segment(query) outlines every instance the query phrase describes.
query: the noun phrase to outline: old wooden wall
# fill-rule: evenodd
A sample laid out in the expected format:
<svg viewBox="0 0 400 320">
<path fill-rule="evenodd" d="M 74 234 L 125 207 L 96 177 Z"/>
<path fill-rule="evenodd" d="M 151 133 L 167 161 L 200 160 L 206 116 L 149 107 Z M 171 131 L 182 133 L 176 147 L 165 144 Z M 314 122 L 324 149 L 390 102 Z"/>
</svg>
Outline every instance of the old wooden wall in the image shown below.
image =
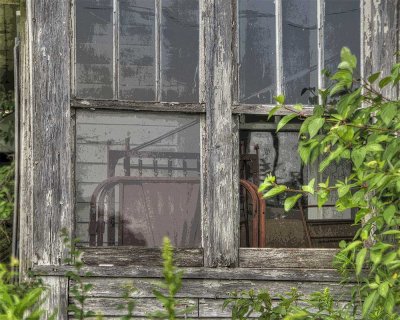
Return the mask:
<svg viewBox="0 0 400 320">
<path fill-rule="evenodd" d="M 201 72 L 207 86 L 201 89 L 201 101 L 205 103 L 206 114 L 204 142 L 207 155 L 203 171 L 207 178 L 203 189 L 205 234 L 204 241 L 204 260 L 200 257 L 195 266 L 185 268 L 184 286 L 179 296 L 186 303 L 193 303 L 196 307 L 192 317 L 215 318 L 229 317 L 229 313 L 220 311 L 221 304 L 229 291 L 267 288 L 274 294 L 283 292 L 297 285 L 305 294 L 328 285 L 336 297 L 347 301 L 346 289 L 338 285 L 338 276 L 329 268 L 334 251 L 307 249 L 299 250 L 277 249 L 238 249 L 237 214 L 225 215 L 237 208 L 237 163 L 239 147 L 231 142 L 237 141 L 238 125 L 232 104 L 231 82 L 233 69 L 232 60 L 232 18 L 235 14 L 230 2 L 225 0 L 203 0 L 201 9 L 204 28 L 201 32 L 203 44 L 201 61 L 205 62 Z M 64 275 L 68 268 L 63 261 L 66 256 L 65 247 L 59 237 L 60 229 L 65 228 L 72 233 L 73 209 L 72 139 L 70 87 L 71 25 L 71 2 L 67 1 L 27 0 L 26 26 L 21 53 L 21 86 L 22 93 L 21 110 L 22 138 L 21 151 L 20 251 L 22 275 L 30 268 L 42 276 L 49 289 L 46 308 L 50 312 L 58 308 L 58 319 L 67 319 L 68 288 L 73 283 Z M 118 316 L 121 312 L 116 307 L 122 296 L 121 285 L 131 281 L 139 289 L 134 295 L 138 300 L 137 316 L 141 318 L 148 309 L 154 311 L 155 300 L 151 290 L 153 285 L 161 277 L 161 271 L 156 262 L 150 259 L 151 265 L 146 265 L 147 260 L 133 251 L 131 255 L 136 261 L 110 267 L 98 265 L 101 259 L 92 259 L 96 254 L 88 251 L 85 258 L 88 265 L 84 271 L 93 271 L 93 276 L 84 280 L 95 284 L 87 306 L 110 318 Z M 399 22 L 400 0 L 375 1 L 363 0 L 363 68 L 366 73 L 383 67 L 387 74 L 389 65 L 397 59 L 393 55 L 399 48 Z M 394 88 L 389 94 L 395 97 L 398 93 L 398 88 Z M 108 257 L 117 261 L 114 252 L 110 252 Z M 96 257 L 105 257 L 105 251 L 100 251 Z M 193 253 L 197 260 L 203 251 Z"/>
</svg>

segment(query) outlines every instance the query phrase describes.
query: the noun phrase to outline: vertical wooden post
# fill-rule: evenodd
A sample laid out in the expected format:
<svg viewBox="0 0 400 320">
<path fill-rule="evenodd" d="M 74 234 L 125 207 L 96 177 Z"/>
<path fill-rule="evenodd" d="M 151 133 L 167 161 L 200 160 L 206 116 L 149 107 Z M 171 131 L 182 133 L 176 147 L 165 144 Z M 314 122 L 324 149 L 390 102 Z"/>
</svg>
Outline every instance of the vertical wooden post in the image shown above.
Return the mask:
<svg viewBox="0 0 400 320">
<path fill-rule="evenodd" d="M 60 237 L 61 228 L 66 228 L 71 234 L 73 217 L 72 208 L 71 149 L 70 92 L 70 0 L 53 1 L 39 0 L 28 0 L 26 4 L 27 18 L 25 44 L 28 48 L 28 61 L 24 66 L 26 85 L 24 93 L 23 113 L 28 123 L 23 123 L 23 143 L 30 142 L 29 146 L 24 145 L 23 148 L 30 148 L 23 153 L 23 171 L 30 170 L 30 180 L 24 178 L 23 197 L 27 196 L 28 202 L 22 204 L 20 236 L 22 246 L 27 245 L 21 251 L 21 259 L 25 261 L 21 267 L 23 272 L 32 265 L 62 265 L 67 253 Z M 44 278 L 44 283 L 48 288 L 45 308 L 48 312 L 46 319 L 53 311 L 58 310 L 58 319 L 67 319 L 68 291 L 68 281 L 66 277 L 49 276 Z"/>
<path fill-rule="evenodd" d="M 233 13 L 232 2 L 225 0 L 202 0 L 201 20 L 204 51 L 200 64 L 204 63 L 204 86 L 201 99 L 206 103 L 206 146 L 208 154 L 207 163 L 207 171 L 204 195 L 206 214 L 203 238 L 205 253 L 205 265 L 211 267 L 219 267 L 236 266 L 238 259 L 238 230 L 239 226 L 235 191 L 234 185 L 234 171 L 232 125 L 232 69 L 233 57 L 232 53 L 233 27 L 232 21 Z"/>
<path fill-rule="evenodd" d="M 386 76 L 390 74 L 391 68 L 396 61 L 399 61 L 395 53 L 400 50 L 400 0 L 382 1 L 362 0 L 362 26 L 361 30 L 362 36 L 362 66 L 361 64 L 362 76 L 365 78 L 375 72 L 382 70 L 382 75 Z M 399 88 L 388 86 L 382 91 L 386 97 L 394 99 L 399 96 Z"/>
</svg>

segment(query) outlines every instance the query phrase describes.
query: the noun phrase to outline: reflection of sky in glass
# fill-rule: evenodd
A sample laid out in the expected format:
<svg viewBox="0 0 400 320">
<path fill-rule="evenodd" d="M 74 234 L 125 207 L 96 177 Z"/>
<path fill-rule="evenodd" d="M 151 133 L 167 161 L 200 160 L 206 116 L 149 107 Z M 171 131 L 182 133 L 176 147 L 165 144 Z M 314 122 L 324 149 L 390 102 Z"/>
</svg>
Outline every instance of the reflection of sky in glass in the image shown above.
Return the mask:
<svg viewBox="0 0 400 320">
<path fill-rule="evenodd" d="M 246 103 L 272 103 L 276 92 L 275 83 L 276 66 L 275 57 L 275 9 L 273 0 L 239 0 L 239 60 L 240 64 L 239 77 L 239 101 Z"/>
<path fill-rule="evenodd" d="M 324 37 L 325 47 L 325 68 L 332 72 L 335 71 L 340 61 L 340 51 L 343 46 L 348 46 L 356 56 L 359 64 L 360 52 L 360 0 L 325 0 L 325 7 L 326 16 L 325 23 L 325 33 Z"/>
<path fill-rule="evenodd" d="M 113 38 L 112 15 L 113 11 L 112 0 L 78 0 L 76 8 L 76 72 L 77 76 L 76 83 L 78 97 L 91 98 L 111 99 L 113 96 L 112 66 L 113 62 Z"/>
<path fill-rule="evenodd" d="M 291 103 L 301 102 L 306 104 L 311 103 L 315 103 L 318 101 L 308 101 L 313 95 L 308 91 L 301 96 L 303 89 L 314 88 L 310 90 L 316 91 L 318 78 L 317 36 L 317 0 L 286 0 L 282 2 L 282 15 L 283 21 L 282 30 L 283 60 L 283 83 L 286 102 Z"/>
<path fill-rule="evenodd" d="M 161 100 L 166 101 L 173 101 L 194 102 L 198 102 L 198 80 L 199 40 L 199 13 L 198 0 L 162 0 L 162 6 L 161 29 L 161 73 L 162 95 Z"/>
<path fill-rule="evenodd" d="M 119 64 L 120 68 L 119 73 L 120 98 L 126 100 L 155 101 L 155 0 L 120 0 L 120 16 L 119 55 Z"/>
</svg>

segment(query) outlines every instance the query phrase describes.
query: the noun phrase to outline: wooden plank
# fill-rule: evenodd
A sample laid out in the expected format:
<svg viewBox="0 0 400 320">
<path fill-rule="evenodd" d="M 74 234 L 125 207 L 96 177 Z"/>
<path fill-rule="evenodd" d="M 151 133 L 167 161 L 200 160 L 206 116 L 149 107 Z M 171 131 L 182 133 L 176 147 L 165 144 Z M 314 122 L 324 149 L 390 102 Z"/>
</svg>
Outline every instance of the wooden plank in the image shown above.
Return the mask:
<svg viewBox="0 0 400 320">
<path fill-rule="evenodd" d="M 275 281 L 234 280 L 217 280 L 195 279 L 185 279 L 182 284 L 182 288 L 177 294 L 177 298 L 190 298 L 227 299 L 232 292 L 252 289 L 257 290 L 266 290 L 273 296 L 277 296 L 282 293 L 290 291 L 291 288 L 296 287 L 299 291 L 305 295 L 309 295 L 314 292 L 325 288 L 329 288 L 333 296 L 340 301 L 347 301 L 350 297 L 350 292 L 353 285 L 342 285 L 338 283 L 322 282 Z M 128 283 L 133 285 L 137 289 L 130 296 L 134 298 L 154 298 L 153 290 L 157 287 L 160 279 L 150 278 L 137 278 L 133 279 L 125 278 L 98 278 L 94 277 L 84 279 L 83 283 L 91 283 L 93 286 L 87 297 L 120 298 L 124 296 L 124 286 Z"/>
<path fill-rule="evenodd" d="M 157 248 L 125 247 L 92 247 L 90 248 L 82 248 L 83 254 L 82 259 L 85 264 L 94 266 L 103 265 L 126 266 L 136 265 L 147 266 L 162 266 L 161 253 L 161 249 Z M 203 266 L 203 249 L 181 249 L 175 249 L 174 256 L 176 265 L 182 267 L 198 267 Z"/>
<path fill-rule="evenodd" d="M 85 305 L 86 310 L 95 312 L 96 314 L 100 314 L 103 316 L 122 316 L 127 315 L 127 300 L 120 298 L 90 298 L 86 300 Z M 163 308 L 159 301 L 154 298 L 129 298 L 130 301 L 134 302 L 135 305 L 133 313 L 133 317 L 143 317 L 152 312 L 163 311 Z M 183 298 L 177 300 L 177 309 L 181 308 L 183 309 L 187 307 L 194 307 L 194 310 L 187 314 L 187 316 L 194 317 L 198 317 L 198 299 L 187 299 Z M 121 305 L 124 307 L 122 310 L 118 307 Z M 70 299 L 70 303 L 73 304 L 73 299 Z"/>
<path fill-rule="evenodd" d="M 183 279 L 234 280 L 275 281 L 324 282 L 340 282 L 341 278 L 336 270 L 324 269 L 302 269 L 298 268 L 286 269 L 270 269 L 248 268 L 203 268 L 199 267 L 191 268 L 186 267 L 180 269 L 183 273 Z M 90 272 L 93 277 L 110 278 L 162 278 L 162 268 L 158 267 L 128 266 L 123 267 L 121 266 L 85 266 L 82 270 L 82 274 Z M 69 266 L 55 266 L 49 265 L 47 266 L 34 266 L 33 271 L 36 275 L 43 276 L 60 275 L 65 275 L 65 273 L 74 269 Z"/>
<path fill-rule="evenodd" d="M 43 0 L 31 1 L 26 4 L 28 26 L 30 57 L 30 68 L 23 71 L 29 74 L 30 99 L 26 105 L 30 110 L 32 117 L 31 145 L 32 151 L 31 163 L 33 167 L 32 182 L 27 192 L 32 194 L 32 204 L 31 211 L 23 213 L 25 217 L 29 215 L 33 226 L 24 225 L 20 233 L 23 244 L 32 243 L 32 251 L 22 257 L 34 264 L 62 264 L 67 252 L 60 236 L 60 230 L 65 227 L 71 234 L 72 226 L 72 203 L 73 197 L 71 176 L 70 107 L 70 3 L 66 1 L 57 1 L 49 3 Z M 44 284 L 50 289 L 46 292 L 45 305 L 48 312 L 44 318 L 48 318 L 51 312 L 58 309 L 58 319 L 67 319 L 67 305 L 68 279 L 64 277 L 49 277 Z M 30 232 L 24 234 L 25 228 L 29 228 Z"/>
<path fill-rule="evenodd" d="M 213 317 L 213 319 L 217 318 L 219 319 L 225 317 L 231 317 L 231 307 L 228 305 L 224 311 L 223 308 L 224 299 L 199 299 L 199 318 Z M 346 307 L 347 301 L 340 302 L 336 304 L 336 301 L 334 305 L 338 308 L 342 308 Z M 249 318 L 255 318 L 259 319 L 260 314 L 254 311 Z M 278 305 L 279 301 L 273 298 L 272 302 L 272 306 L 275 307 Z M 300 301 L 296 303 L 299 306 L 306 306 L 305 302 Z M 310 309 L 313 310 L 317 313 L 317 309 Z M 275 298 L 277 297 L 272 297 Z"/>
<path fill-rule="evenodd" d="M 262 115 L 266 115 L 276 106 L 274 105 L 265 105 L 245 104 L 237 104 L 232 107 L 232 113 L 237 114 L 247 114 Z M 276 115 L 284 115 L 293 113 L 294 112 L 290 110 L 291 106 L 292 105 L 287 105 L 288 109 L 283 108 L 279 110 L 274 114 Z M 311 106 L 304 106 L 303 112 L 305 115 L 309 115 L 313 113 L 313 107 Z"/>
<path fill-rule="evenodd" d="M 362 65 L 362 76 L 366 77 L 375 72 L 382 70 L 382 76 L 389 76 L 392 65 L 396 62 L 397 58 L 395 54 L 400 48 L 399 24 L 400 14 L 400 0 L 382 1 L 375 1 L 363 0 L 361 13 L 363 11 L 362 24 Z M 383 91 L 383 95 L 389 98 L 396 98 L 399 93 L 399 86 L 393 87 L 388 85 Z"/>
<path fill-rule="evenodd" d="M 20 77 L 20 116 L 19 120 L 21 127 L 20 142 L 18 151 L 20 154 L 19 161 L 16 165 L 20 166 L 20 187 L 19 196 L 16 200 L 16 204 L 19 212 L 19 257 L 26 257 L 20 260 L 19 269 L 20 267 L 20 280 L 27 280 L 27 270 L 32 267 L 33 248 L 31 239 L 33 231 L 32 214 L 33 203 L 32 202 L 32 177 L 33 173 L 32 152 L 32 130 L 33 124 L 30 99 L 31 86 L 30 85 L 30 73 L 28 72 L 31 64 L 30 55 L 30 48 L 29 44 L 31 36 L 28 27 L 28 23 L 25 22 L 23 30 L 21 33 L 20 68 L 21 72 Z M 25 19 L 25 12 L 23 12 Z"/>
<path fill-rule="evenodd" d="M 324 269 L 333 269 L 333 264 L 332 266 L 334 255 L 339 251 L 336 249 L 327 249 L 305 248 L 264 248 L 260 249 L 254 248 L 241 248 L 239 254 L 239 266 L 245 268 L 249 267 L 252 268 L 297 268 Z"/>
<path fill-rule="evenodd" d="M 202 2 L 200 23 L 204 40 L 204 56 L 200 57 L 200 64 L 204 64 L 205 79 L 206 86 L 199 100 L 205 102 L 206 108 L 207 148 L 208 152 L 207 165 L 208 173 L 205 177 L 207 186 L 207 193 L 205 198 L 208 222 L 204 227 L 206 231 L 203 238 L 205 253 L 205 265 L 214 267 L 235 266 L 238 260 L 238 250 L 239 242 L 235 236 L 238 223 L 234 207 L 233 172 L 232 117 L 232 44 L 232 19 L 233 15 L 231 1 L 221 0 L 206 0 Z"/>
<path fill-rule="evenodd" d="M 181 112 L 188 113 L 205 113 L 205 105 L 201 103 L 187 103 L 165 102 L 142 102 L 126 101 L 122 100 L 118 101 L 112 100 L 95 100 L 73 99 L 71 102 L 71 106 L 76 108 L 89 109 L 95 110 L 96 109 L 126 110 L 139 111 Z"/>
</svg>

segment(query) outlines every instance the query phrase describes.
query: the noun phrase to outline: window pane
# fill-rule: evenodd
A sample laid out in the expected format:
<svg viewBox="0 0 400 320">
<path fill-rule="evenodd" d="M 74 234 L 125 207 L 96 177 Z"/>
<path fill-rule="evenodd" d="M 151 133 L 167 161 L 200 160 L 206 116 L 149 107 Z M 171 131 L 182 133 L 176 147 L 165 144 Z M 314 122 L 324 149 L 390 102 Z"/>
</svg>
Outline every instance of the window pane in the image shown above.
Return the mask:
<svg viewBox="0 0 400 320">
<path fill-rule="evenodd" d="M 317 103 L 316 91 L 318 79 L 317 30 L 317 0 L 286 0 L 282 2 L 282 10 L 283 24 L 282 28 L 283 64 L 283 79 L 286 102 L 291 103 L 298 103 L 313 104 Z"/>
<path fill-rule="evenodd" d="M 199 13 L 198 0 L 162 0 L 161 35 L 161 71 L 162 101 L 193 102 L 198 102 L 199 98 L 198 73 L 199 47 Z"/>
<path fill-rule="evenodd" d="M 360 0 L 326 0 L 325 7 L 325 69 L 334 72 L 337 68 L 340 61 L 340 51 L 343 46 L 349 47 L 358 60 L 358 71 L 359 69 L 360 47 Z"/>
<path fill-rule="evenodd" d="M 82 98 L 113 99 L 113 80 L 112 76 L 113 68 L 112 64 L 113 58 L 113 32 L 112 17 L 113 13 L 112 0 L 76 0 L 76 80 L 77 96 Z"/>
<path fill-rule="evenodd" d="M 298 145 L 298 130 L 301 123 L 293 123 L 287 127 L 285 131 L 275 132 L 276 125 L 273 121 L 269 122 L 259 117 L 257 122 L 254 115 L 249 122 L 246 115 L 246 120 L 243 124 L 240 133 L 240 176 L 241 180 L 240 195 L 240 210 L 241 216 L 240 230 L 242 247 L 258 247 L 262 239 L 267 247 L 338 247 L 339 240 L 351 240 L 356 230 L 352 226 L 354 216 L 351 211 L 340 213 L 335 210 L 335 195 L 330 199 L 323 208 L 317 209 L 316 200 L 313 196 L 298 202 L 294 208 L 288 212 L 283 210 L 285 198 L 294 194 L 285 193 L 265 200 L 261 194 L 257 194 L 257 187 L 265 178 L 269 172 L 276 177 L 276 182 L 297 189 L 315 177 L 317 183 L 325 180 L 329 176 L 332 184 L 337 179 L 343 179 L 351 170 L 348 164 L 334 164 L 322 174 L 317 173 L 318 162 L 309 168 L 303 166 L 297 151 Z"/>
<path fill-rule="evenodd" d="M 276 91 L 276 82 L 275 77 L 276 73 L 275 38 L 275 9 L 273 0 L 239 0 L 238 4 L 239 10 L 239 60 L 240 64 L 239 77 L 239 100 L 244 103 L 272 103 L 274 95 Z"/>
<path fill-rule="evenodd" d="M 119 60 L 119 83 L 120 99 L 142 101 L 155 101 L 155 5 L 154 0 L 120 0 L 120 13 Z"/>
<path fill-rule="evenodd" d="M 83 245 L 131 245 L 149 247 L 161 246 L 163 236 L 168 236 L 176 247 L 201 247 L 200 210 L 200 138 L 199 117 L 193 116 L 151 113 L 147 114 L 138 113 L 103 111 L 78 111 L 76 129 L 76 209 L 77 231 Z"/>
</svg>

